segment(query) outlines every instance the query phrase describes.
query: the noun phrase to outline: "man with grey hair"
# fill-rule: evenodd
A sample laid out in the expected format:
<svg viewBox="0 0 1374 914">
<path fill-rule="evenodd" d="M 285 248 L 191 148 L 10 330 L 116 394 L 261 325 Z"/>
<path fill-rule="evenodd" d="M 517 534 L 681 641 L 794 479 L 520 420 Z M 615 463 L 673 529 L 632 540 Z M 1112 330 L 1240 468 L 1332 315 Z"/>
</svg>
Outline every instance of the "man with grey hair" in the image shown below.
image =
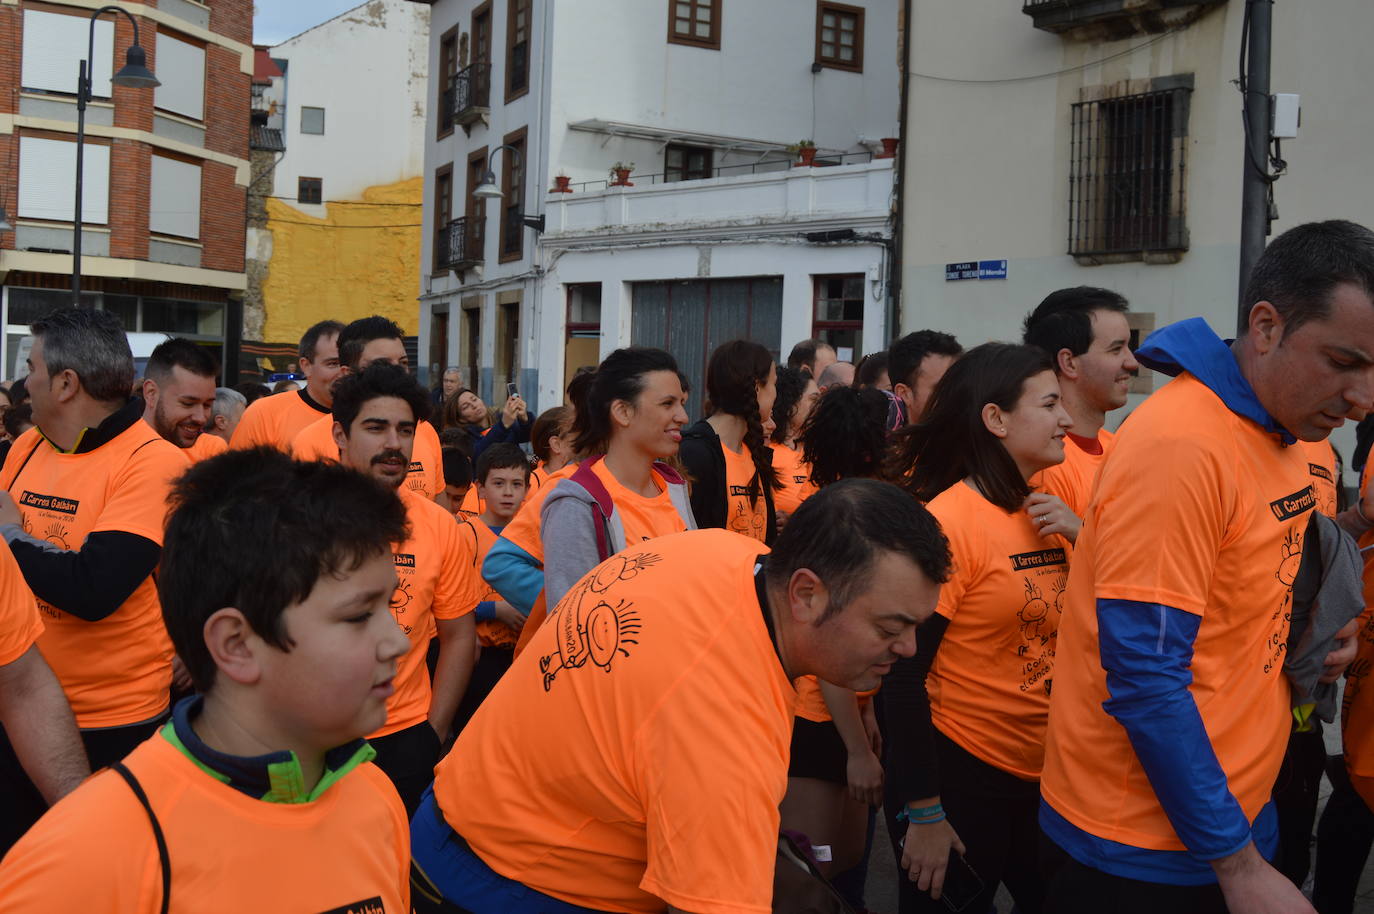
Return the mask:
<svg viewBox="0 0 1374 914">
<path fill-rule="evenodd" d="M 247 406 L 246 396 L 232 388 L 220 387 L 215 389 L 215 396 L 209 422 L 205 429 L 205 433 L 218 437 L 228 444 Z"/>
<path fill-rule="evenodd" d="M 164 628 L 152 574 L 160 559 L 166 501 L 171 481 L 186 469 L 186 457 L 143 419 L 143 403 L 129 398 L 135 367 L 120 321 L 110 312 L 71 308 L 56 311 L 32 324 L 33 343 L 27 380 L 36 427 L 19 436 L 0 475 L 0 531 L 38 604 L 44 629 L 36 642 L 64 690 L 93 769 L 110 765 L 152 734 L 168 709 L 172 646 Z M 0 739 L 0 808 L 19 829 L 42 814 L 45 804 L 20 767 L 9 763 L 14 756 L 8 741 Z"/>
<path fill-rule="evenodd" d="M 847 387 L 853 385 L 856 369 L 852 362 L 844 361 L 837 361 L 830 364 L 822 371 L 817 379 L 817 385 L 822 394 L 831 387 Z"/>
</svg>

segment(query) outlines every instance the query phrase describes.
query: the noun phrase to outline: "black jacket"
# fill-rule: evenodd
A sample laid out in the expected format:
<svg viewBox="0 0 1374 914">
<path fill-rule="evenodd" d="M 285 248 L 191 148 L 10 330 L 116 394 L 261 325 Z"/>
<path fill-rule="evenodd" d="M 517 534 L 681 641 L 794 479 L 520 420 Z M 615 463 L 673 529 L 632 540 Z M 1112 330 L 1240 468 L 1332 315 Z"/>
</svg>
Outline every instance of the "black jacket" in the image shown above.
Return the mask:
<svg viewBox="0 0 1374 914">
<path fill-rule="evenodd" d="M 689 475 L 691 504 L 698 528 L 726 528 L 728 516 L 725 457 L 720 440 L 714 428 L 703 418 L 684 431 L 679 453 L 680 458 Z M 776 538 L 776 519 L 772 489 L 765 483 L 762 487 L 766 508 L 765 544 L 771 546 Z M 772 450 L 768 449 L 770 463 Z"/>
</svg>

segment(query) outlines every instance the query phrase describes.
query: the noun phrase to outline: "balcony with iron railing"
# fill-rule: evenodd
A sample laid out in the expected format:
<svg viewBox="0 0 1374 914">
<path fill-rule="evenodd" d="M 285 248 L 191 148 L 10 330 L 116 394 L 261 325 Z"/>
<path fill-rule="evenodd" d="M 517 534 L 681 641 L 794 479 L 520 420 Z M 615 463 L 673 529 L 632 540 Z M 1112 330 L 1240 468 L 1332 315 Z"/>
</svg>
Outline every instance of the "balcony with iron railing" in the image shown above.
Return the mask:
<svg viewBox="0 0 1374 914">
<path fill-rule="evenodd" d="M 1184 25 L 1204 9 L 1223 4 L 1227 0 L 1023 0 L 1023 12 L 1032 17 L 1034 27 L 1058 34 L 1090 27 L 1103 38 L 1118 39 L 1140 34 L 1156 34 L 1172 30 Z"/>
<path fill-rule="evenodd" d="M 465 270 L 483 263 L 483 239 L 481 233 L 482 222 L 476 219 L 471 222 L 465 217 L 460 217 L 440 226 L 436 233 L 433 262 L 433 271 Z"/>
<path fill-rule="evenodd" d="M 455 125 L 466 127 L 489 114 L 490 108 L 491 66 L 490 62 L 479 62 L 470 65 L 450 76 L 441 96 L 440 113 L 442 130 L 447 131 Z"/>
</svg>

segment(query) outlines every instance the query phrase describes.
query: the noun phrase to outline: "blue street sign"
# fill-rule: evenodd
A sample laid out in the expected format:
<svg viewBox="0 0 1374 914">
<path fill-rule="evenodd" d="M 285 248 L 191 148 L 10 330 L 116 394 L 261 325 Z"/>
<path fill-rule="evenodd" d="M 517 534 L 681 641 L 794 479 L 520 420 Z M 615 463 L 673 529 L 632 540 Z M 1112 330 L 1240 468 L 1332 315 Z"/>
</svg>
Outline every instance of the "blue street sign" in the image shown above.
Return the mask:
<svg viewBox="0 0 1374 914">
<path fill-rule="evenodd" d="M 978 262 L 978 278 L 983 280 L 992 279 L 1006 279 L 1008 274 L 1008 260 L 987 260 Z"/>
<path fill-rule="evenodd" d="M 947 263 L 945 267 L 945 277 L 947 281 L 953 281 L 975 279 L 979 278 L 979 262 L 958 262 L 956 263 Z"/>
</svg>

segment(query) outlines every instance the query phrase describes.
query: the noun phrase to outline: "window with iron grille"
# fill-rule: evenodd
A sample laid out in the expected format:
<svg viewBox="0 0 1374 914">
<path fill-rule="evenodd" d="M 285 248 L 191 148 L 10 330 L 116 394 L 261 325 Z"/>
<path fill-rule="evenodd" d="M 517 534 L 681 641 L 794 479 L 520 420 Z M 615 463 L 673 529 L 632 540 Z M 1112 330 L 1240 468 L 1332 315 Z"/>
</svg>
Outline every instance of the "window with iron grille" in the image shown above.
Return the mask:
<svg viewBox="0 0 1374 914">
<path fill-rule="evenodd" d="M 530 55 L 531 4 L 530 0 L 509 0 L 507 12 L 507 44 L 505 101 L 510 102 L 528 91 Z"/>
<path fill-rule="evenodd" d="M 813 338 L 824 340 L 837 350 L 844 348 L 852 350 L 846 359 L 856 363 L 862 355 L 861 339 L 863 327 L 864 295 L 865 275 L 852 274 L 815 275 L 814 282 Z"/>
<path fill-rule="evenodd" d="M 712 177 L 713 165 L 713 150 L 708 147 L 700 147 L 671 144 L 665 148 L 665 182 L 673 182 L 702 179 Z"/>
<path fill-rule="evenodd" d="M 1069 254 L 1077 256 L 1122 255 L 1185 251 L 1189 245 L 1185 219 L 1187 126 L 1192 77 L 1155 81 L 1173 83 L 1166 88 L 1134 95 L 1079 102 L 1071 107 L 1070 219 Z"/>
<path fill-rule="evenodd" d="M 864 8 L 819 0 L 817 7 L 815 62 L 823 66 L 860 72 L 863 68 L 863 38 Z"/>
<path fill-rule="evenodd" d="M 322 178 L 300 177 L 298 181 L 297 203 L 320 204 L 322 200 Z"/>
<path fill-rule="evenodd" d="M 668 42 L 720 50 L 720 24 L 721 0 L 668 0 Z"/>
</svg>

